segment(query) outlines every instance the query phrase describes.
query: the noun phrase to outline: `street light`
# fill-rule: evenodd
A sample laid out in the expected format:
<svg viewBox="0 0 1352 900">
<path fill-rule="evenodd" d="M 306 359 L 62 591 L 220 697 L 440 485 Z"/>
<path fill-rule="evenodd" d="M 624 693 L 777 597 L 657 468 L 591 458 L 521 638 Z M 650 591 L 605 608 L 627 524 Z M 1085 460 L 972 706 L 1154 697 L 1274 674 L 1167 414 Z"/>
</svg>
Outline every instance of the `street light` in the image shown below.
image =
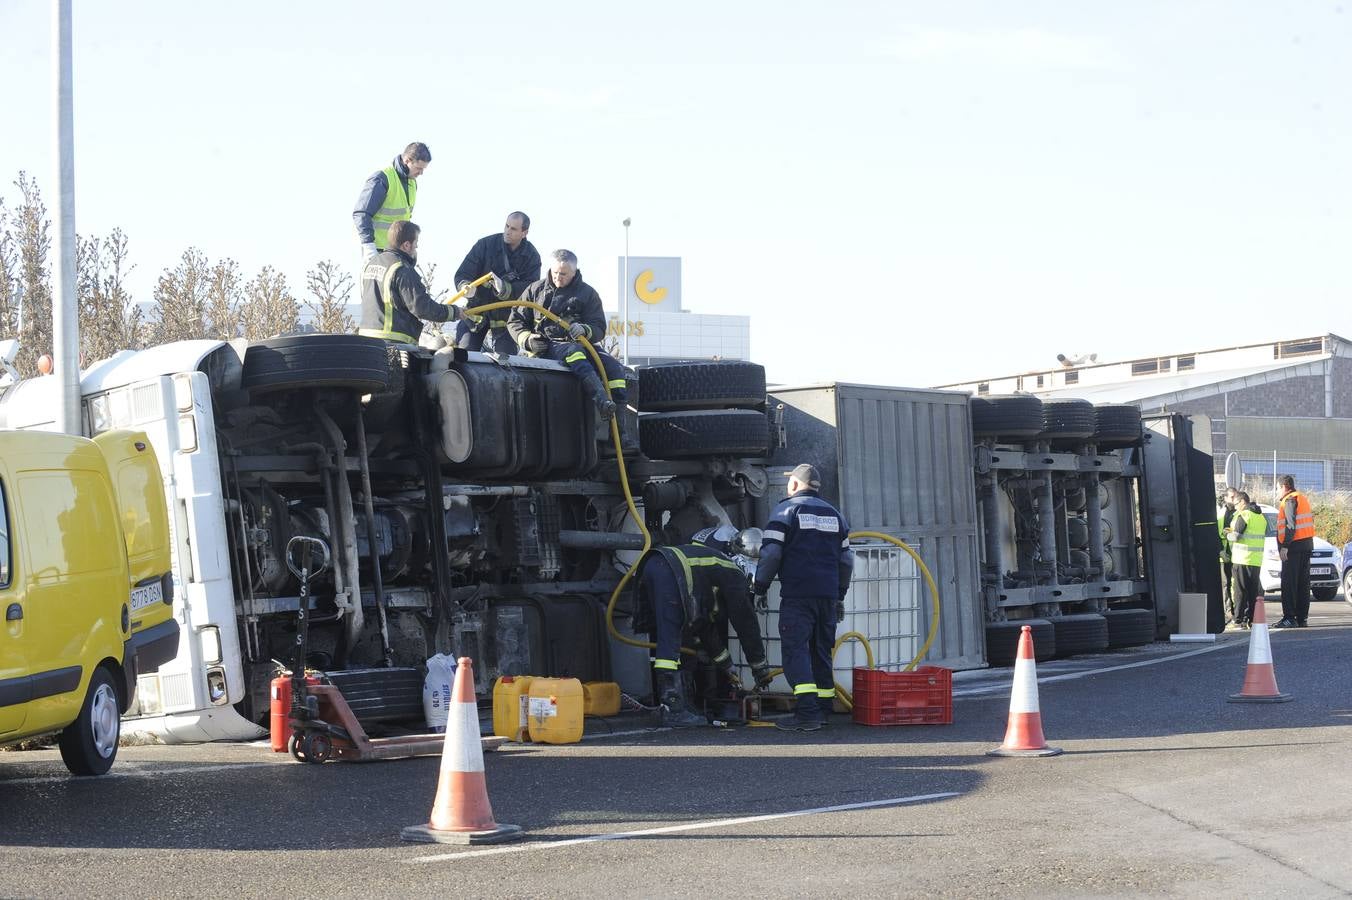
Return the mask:
<svg viewBox="0 0 1352 900">
<path fill-rule="evenodd" d="M 629 247 L 629 229 L 632 218 L 626 217 L 622 222 L 625 232 L 625 247 L 623 271 L 622 309 L 621 313 L 622 323 L 622 363 L 627 366 L 629 362 L 629 349 L 628 344 L 629 332 L 628 305 L 630 290 L 628 275 Z"/>
</svg>

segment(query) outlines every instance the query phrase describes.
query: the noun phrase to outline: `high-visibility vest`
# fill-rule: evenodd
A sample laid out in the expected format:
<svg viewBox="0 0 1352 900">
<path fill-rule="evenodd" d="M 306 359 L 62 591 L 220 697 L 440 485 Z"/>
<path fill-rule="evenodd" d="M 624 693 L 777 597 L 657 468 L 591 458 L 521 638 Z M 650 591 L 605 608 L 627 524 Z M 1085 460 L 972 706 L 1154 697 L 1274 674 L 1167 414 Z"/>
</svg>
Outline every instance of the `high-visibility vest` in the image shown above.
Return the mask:
<svg viewBox="0 0 1352 900">
<path fill-rule="evenodd" d="M 1278 501 L 1278 543 L 1288 543 L 1287 532 L 1291 529 L 1295 530 L 1290 540 L 1301 540 L 1307 538 L 1313 538 L 1315 534 L 1312 507 L 1307 497 L 1297 491 L 1290 491 Z M 1294 524 L 1288 522 L 1287 501 L 1296 500 L 1296 512 Z"/>
<path fill-rule="evenodd" d="M 1220 539 L 1220 559 L 1223 561 L 1232 561 L 1230 544 L 1226 536 L 1227 532 L 1225 517 L 1226 512 L 1231 512 L 1232 521 L 1237 512 L 1231 511 L 1223 505 L 1217 512 L 1217 528 Z"/>
<path fill-rule="evenodd" d="M 1267 523 L 1266 518 L 1259 512 L 1250 509 L 1242 512 L 1236 511 L 1233 521 L 1242 519 L 1245 523 L 1245 531 L 1239 536 L 1241 540 L 1231 543 L 1231 562 L 1235 565 L 1258 566 L 1262 565 Z"/>
<path fill-rule="evenodd" d="M 398 343 L 418 344 L 418 338 L 395 330 L 393 323 L 395 309 L 393 301 L 393 281 L 395 274 L 403 264 L 402 260 L 397 260 L 385 268 L 382 275 L 380 268 L 382 258 L 378 256 L 372 259 L 363 271 L 363 281 L 372 281 L 376 283 L 377 296 L 383 307 L 383 327 L 379 329 L 364 327 L 358 329 L 358 334 L 369 337 L 375 337 Z"/>
<path fill-rule="evenodd" d="M 411 220 L 416 196 L 416 178 L 407 177 L 407 191 L 404 187 L 404 180 L 393 164 L 383 170 L 388 186 L 387 192 L 383 205 L 372 217 L 372 223 L 376 247 L 380 250 L 387 249 L 387 239 L 389 226 L 395 221 Z"/>
</svg>

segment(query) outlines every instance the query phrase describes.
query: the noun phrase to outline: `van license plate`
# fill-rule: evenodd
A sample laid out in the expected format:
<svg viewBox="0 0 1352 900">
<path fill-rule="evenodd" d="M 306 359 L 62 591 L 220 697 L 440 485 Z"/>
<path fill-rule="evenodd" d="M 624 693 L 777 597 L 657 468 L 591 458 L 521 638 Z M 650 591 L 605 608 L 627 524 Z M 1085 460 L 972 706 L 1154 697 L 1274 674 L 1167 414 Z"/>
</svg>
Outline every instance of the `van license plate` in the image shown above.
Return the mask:
<svg viewBox="0 0 1352 900">
<path fill-rule="evenodd" d="M 161 602 L 163 597 L 162 588 L 159 582 L 134 588 L 131 593 L 130 604 L 131 611 L 135 612 Z"/>
<path fill-rule="evenodd" d="M 1332 568 L 1328 566 L 1315 566 L 1310 569 L 1311 575 L 1323 575 L 1327 576 L 1332 574 Z"/>
</svg>

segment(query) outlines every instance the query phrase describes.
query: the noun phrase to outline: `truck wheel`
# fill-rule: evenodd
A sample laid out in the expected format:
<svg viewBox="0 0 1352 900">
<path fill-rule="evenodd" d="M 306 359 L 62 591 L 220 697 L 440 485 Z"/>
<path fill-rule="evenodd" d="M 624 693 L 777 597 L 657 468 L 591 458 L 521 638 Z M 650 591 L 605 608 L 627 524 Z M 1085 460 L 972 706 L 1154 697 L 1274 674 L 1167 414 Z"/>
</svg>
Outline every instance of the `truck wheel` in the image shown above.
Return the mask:
<svg viewBox="0 0 1352 900">
<path fill-rule="evenodd" d="M 1108 646 L 1112 648 L 1136 646 L 1153 643 L 1155 636 L 1155 625 L 1153 611 L 1146 609 L 1109 609 L 1102 614 L 1108 625 Z"/>
<path fill-rule="evenodd" d="M 1086 440 L 1094 435 L 1095 427 L 1095 414 L 1093 405 L 1087 401 L 1075 399 L 1043 401 L 1043 428 L 1040 437 L 1054 443 L 1075 442 Z"/>
<path fill-rule="evenodd" d="M 1109 634 L 1107 621 L 1102 615 L 1095 613 L 1064 615 L 1051 620 L 1055 632 L 1056 654 L 1059 658 L 1082 653 L 1096 652 L 1109 648 Z"/>
<path fill-rule="evenodd" d="M 985 629 L 988 664 L 992 666 L 1006 666 L 1013 665 L 1017 656 L 1017 650 L 1023 625 L 1029 625 L 1032 629 L 1035 659 L 1040 661 L 1051 659 L 1055 654 L 1055 635 L 1051 622 L 1044 619 L 1026 619 L 997 623 L 988 623 Z"/>
<path fill-rule="evenodd" d="M 701 410 L 695 411 L 649 413 L 639 418 L 640 443 L 643 454 L 652 459 L 664 460 L 706 456 L 736 456 L 745 457 L 764 456 L 769 450 L 769 431 L 766 414 L 755 410 Z"/>
<path fill-rule="evenodd" d="M 243 364 L 242 387 L 255 392 L 302 388 L 330 388 L 351 389 L 366 393 L 385 391 L 390 383 L 390 366 L 385 341 L 377 338 L 340 334 L 312 334 L 271 339 L 251 344 L 246 351 Z"/>
<path fill-rule="evenodd" d="M 1135 445 L 1142 440 L 1142 421 L 1139 407 L 1127 404 L 1099 404 L 1094 409 L 1095 424 L 1094 431 L 1094 440 L 1099 449 L 1115 449 Z"/>
<path fill-rule="evenodd" d="M 978 438 L 989 437 L 1017 440 L 1035 437 L 1043 430 L 1043 401 L 1034 396 L 1026 394 L 975 396 L 969 402 L 974 436 Z"/>
<path fill-rule="evenodd" d="M 699 409 L 717 409 L 732 408 L 761 409 L 766 400 L 766 381 L 764 367 L 755 363 L 736 361 L 716 361 L 712 362 L 680 362 L 640 368 L 638 383 L 638 410 L 648 412 Z"/>
<path fill-rule="evenodd" d="M 105 774 L 112 766 L 117 753 L 120 734 L 120 702 L 112 675 L 104 666 L 94 669 L 78 718 L 61 732 L 59 742 L 61 757 L 71 773 L 78 776 L 93 776 Z"/>
</svg>

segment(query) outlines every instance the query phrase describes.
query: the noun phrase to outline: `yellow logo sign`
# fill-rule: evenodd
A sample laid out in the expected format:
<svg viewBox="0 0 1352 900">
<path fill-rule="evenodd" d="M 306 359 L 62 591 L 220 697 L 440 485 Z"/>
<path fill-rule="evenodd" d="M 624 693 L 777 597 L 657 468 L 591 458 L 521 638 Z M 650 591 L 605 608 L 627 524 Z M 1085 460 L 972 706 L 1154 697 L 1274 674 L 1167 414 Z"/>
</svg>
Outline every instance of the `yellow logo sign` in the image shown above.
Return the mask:
<svg viewBox="0 0 1352 900">
<path fill-rule="evenodd" d="M 663 287 L 651 288 L 650 286 L 654 276 L 652 269 L 642 271 L 634 280 L 634 291 L 639 300 L 648 305 L 660 304 L 667 294 L 667 288 Z"/>
</svg>

